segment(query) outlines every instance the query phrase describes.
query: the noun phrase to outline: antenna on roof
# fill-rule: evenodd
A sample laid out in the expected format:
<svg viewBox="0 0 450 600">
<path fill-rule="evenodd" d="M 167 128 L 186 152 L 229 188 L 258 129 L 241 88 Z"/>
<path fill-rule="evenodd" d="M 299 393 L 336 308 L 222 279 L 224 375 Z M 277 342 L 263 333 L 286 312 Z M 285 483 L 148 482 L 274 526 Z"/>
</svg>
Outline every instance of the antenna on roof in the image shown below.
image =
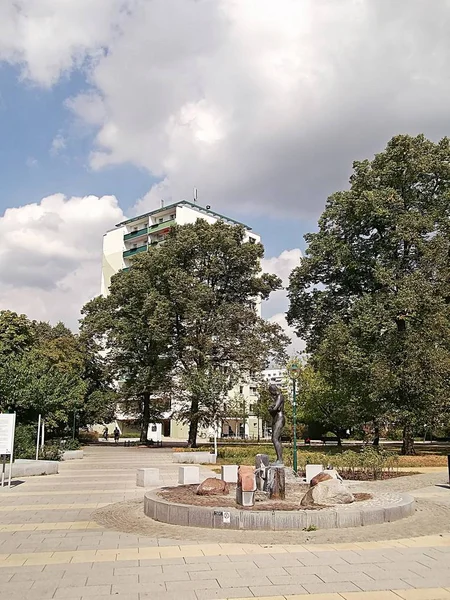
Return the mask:
<svg viewBox="0 0 450 600">
<path fill-rule="evenodd" d="M 160 200 L 161 204 L 161 208 L 164 208 L 164 199 L 162 199 Z"/>
<path fill-rule="evenodd" d="M 193 189 L 193 199 L 194 203 L 196 203 L 198 198 L 198 190 L 195 186 Z"/>
</svg>

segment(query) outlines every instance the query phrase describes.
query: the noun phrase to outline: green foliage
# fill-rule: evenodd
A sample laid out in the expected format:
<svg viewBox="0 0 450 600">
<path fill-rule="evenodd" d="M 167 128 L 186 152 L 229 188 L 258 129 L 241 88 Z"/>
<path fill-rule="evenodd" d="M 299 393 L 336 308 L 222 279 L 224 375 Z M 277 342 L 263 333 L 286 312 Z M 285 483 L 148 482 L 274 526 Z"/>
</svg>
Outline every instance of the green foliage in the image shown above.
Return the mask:
<svg viewBox="0 0 450 600">
<path fill-rule="evenodd" d="M 30 425 L 20 425 L 16 425 L 14 443 L 14 458 L 29 459 L 34 459 L 36 456 L 36 445 L 37 427 Z"/>
<path fill-rule="evenodd" d="M 115 401 L 111 386 L 102 367 L 102 360 L 95 351 L 74 334 L 61 323 L 52 327 L 49 323 L 32 322 L 23 315 L 18 315 L 9 311 L 0 311 L 0 410 L 17 413 L 17 423 L 22 425 L 31 424 L 36 428 L 39 414 L 45 419 L 47 437 L 60 435 L 71 428 L 74 410 L 77 414 L 77 424 L 93 423 L 106 414 L 110 414 Z"/>
<path fill-rule="evenodd" d="M 382 450 L 378 451 L 371 447 L 364 447 L 360 453 L 350 450 L 342 452 L 328 453 L 309 451 L 302 448 L 298 450 L 297 456 L 299 473 L 305 473 L 307 464 L 321 464 L 325 467 L 336 468 L 344 478 L 354 479 L 361 475 L 369 479 L 380 479 L 383 473 L 397 469 L 399 464 L 399 458 L 397 454 Z M 218 448 L 218 459 L 225 464 L 245 464 L 250 465 L 255 464 L 256 454 L 267 454 L 271 460 L 275 460 L 276 456 L 273 446 L 259 445 L 243 446 L 223 446 Z M 283 459 L 286 465 L 292 466 L 292 447 L 286 446 L 283 451 Z"/>
<path fill-rule="evenodd" d="M 290 304 L 288 320 L 306 342 L 312 365 L 339 399 L 348 398 L 357 413 L 357 422 L 388 418 L 403 428 L 403 452 L 412 453 L 412 432 L 416 424 L 437 420 L 448 413 L 450 362 L 450 296 L 448 284 L 450 277 L 450 141 L 446 138 L 435 144 L 422 137 L 397 136 L 390 141 L 386 149 L 371 161 L 355 162 L 349 190 L 331 195 L 319 222 L 319 232 L 305 236 L 309 246 L 302 264 L 292 273 L 289 290 Z"/>
<path fill-rule="evenodd" d="M 14 459 L 35 459 L 36 457 L 37 427 L 32 425 L 19 425 L 16 426 L 14 444 Z M 39 449 L 39 453 L 38 458 L 41 460 L 60 460 L 62 453 L 59 443 L 46 443 L 43 447 Z"/>
<path fill-rule="evenodd" d="M 80 449 L 81 445 L 79 440 L 77 439 L 67 438 L 69 439 L 61 440 L 61 448 L 65 451 L 71 451 Z"/>
<path fill-rule="evenodd" d="M 170 398 L 178 420 L 190 423 L 189 444 L 196 446 L 198 425 L 211 425 L 218 422 L 223 414 L 227 394 L 240 378 L 264 367 L 270 355 L 283 355 L 287 340 L 279 326 L 257 317 L 256 298 L 267 299 L 271 292 L 279 288 L 281 283 L 277 277 L 260 272 L 260 262 L 263 255 L 263 245 L 244 243 L 245 229 L 239 226 L 230 226 L 220 222 L 210 225 L 201 219 L 193 224 L 173 228 L 164 244 L 136 256 L 130 269 L 113 276 L 108 297 L 95 299 L 84 308 L 83 333 L 91 339 L 101 341 L 108 350 L 107 358 L 111 371 L 120 383 L 120 393 L 134 404 L 136 413 L 141 416 L 143 437 L 150 419 L 158 418 L 158 412 L 168 408 L 162 403 L 159 407 L 154 398 Z"/>
</svg>

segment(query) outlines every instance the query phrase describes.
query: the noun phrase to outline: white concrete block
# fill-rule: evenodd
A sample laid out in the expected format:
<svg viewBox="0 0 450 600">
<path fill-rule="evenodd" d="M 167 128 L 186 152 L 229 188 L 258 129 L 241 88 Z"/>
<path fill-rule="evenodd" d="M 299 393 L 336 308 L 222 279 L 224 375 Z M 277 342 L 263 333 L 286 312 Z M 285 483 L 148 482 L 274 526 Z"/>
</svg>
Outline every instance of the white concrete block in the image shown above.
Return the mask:
<svg viewBox="0 0 450 600">
<path fill-rule="evenodd" d="M 312 478 L 314 477 L 323 471 L 323 465 L 315 464 L 309 464 L 311 465 L 306 465 L 306 483 L 310 483 Z"/>
<path fill-rule="evenodd" d="M 148 487 L 156 485 L 159 485 L 160 481 L 160 472 L 158 468 L 139 468 L 137 470 L 136 481 L 136 485 L 140 487 Z"/>
<path fill-rule="evenodd" d="M 238 479 L 238 465 L 222 465 L 221 468 L 221 480 L 222 480 L 229 483 L 237 483 Z"/>
<path fill-rule="evenodd" d="M 197 466 L 179 466 L 179 476 L 178 481 L 180 485 L 196 484 L 200 484 L 200 468 Z"/>
</svg>

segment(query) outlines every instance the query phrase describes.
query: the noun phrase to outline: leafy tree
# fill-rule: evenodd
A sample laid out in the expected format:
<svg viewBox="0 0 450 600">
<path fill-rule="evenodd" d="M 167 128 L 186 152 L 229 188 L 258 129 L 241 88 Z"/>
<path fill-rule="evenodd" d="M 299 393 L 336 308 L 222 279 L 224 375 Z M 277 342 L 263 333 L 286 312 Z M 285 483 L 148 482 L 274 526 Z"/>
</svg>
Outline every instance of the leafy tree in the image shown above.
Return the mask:
<svg viewBox="0 0 450 600">
<path fill-rule="evenodd" d="M 19 424 L 36 423 L 39 413 L 45 417 L 48 434 L 65 433 L 74 411 L 78 412 L 79 424 L 93 423 L 112 406 L 111 387 L 101 367 L 101 358 L 60 322 L 53 327 L 47 323 L 31 321 L 24 315 L 18 315 L 10 311 L 0 311 L 0 410 L 16 411 Z"/>
<path fill-rule="evenodd" d="M 269 323 L 258 316 L 258 302 L 267 299 L 271 292 L 279 288 L 281 283 L 277 276 L 261 273 L 260 261 L 265 253 L 262 244 L 245 243 L 245 229 L 240 226 L 229 226 L 220 221 L 210 225 L 201 219 L 193 224 L 174 228 L 165 244 L 154 253 L 158 264 L 156 271 L 160 277 L 157 286 L 159 292 L 170 301 L 173 322 L 172 337 L 176 360 L 174 372 L 176 378 L 184 382 L 184 389 L 175 390 L 174 400 L 180 412 L 189 422 L 188 445 L 195 446 L 199 427 L 204 413 L 212 414 L 217 401 L 196 386 L 198 381 L 209 381 L 213 376 L 223 394 L 251 372 L 258 372 L 265 367 L 271 353 L 283 355 L 288 340 L 278 325 Z M 153 262 L 149 254 L 137 257 L 135 269 Z"/>
<path fill-rule="evenodd" d="M 371 411 L 378 405 L 378 416 L 392 411 L 403 428 L 403 453 L 413 453 L 413 430 L 428 414 L 444 413 L 448 406 L 450 363 L 450 235 L 450 141 L 446 138 L 435 144 L 421 136 L 413 137 L 403 135 L 392 138 L 385 150 L 370 161 L 355 162 L 349 190 L 331 195 L 319 222 L 319 232 L 305 236 L 309 246 L 301 265 L 292 273 L 289 290 L 290 304 L 288 320 L 306 341 L 313 365 L 320 359 L 320 372 L 332 383 L 328 373 L 338 370 L 347 388 L 363 401 L 367 398 Z M 327 358 L 323 349 L 340 341 L 342 351 Z"/>
<path fill-rule="evenodd" d="M 110 292 L 107 297 L 97 297 L 86 305 L 83 309 L 84 318 L 81 326 L 82 336 L 92 344 L 102 348 L 109 376 L 118 383 L 118 394 L 126 411 L 138 415 L 141 423 L 141 441 L 146 442 L 149 423 L 160 418 L 164 406 L 159 399 L 160 391 L 167 392 L 171 385 L 169 373 L 173 363 L 173 353 L 170 336 L 171 329 L 170 306 L 162 295 L 158 294 L 154 286 L 156 273 L 153 269 L 150 261 L 148 271 L 141 269 L 137 265 L 128 271 L 122 271 L 112 278 Z M 148 253 L 154 255 L 154 250 Z"/>
<path fill-rule="evenodd" d="M 263 256 L 263 247 L 259 244 L 244 243 L 245 229 L 239 226 L 230 226 L 220 222 L 210 225 L 201 219 L 194 224 L 174 227 L 163 245 L 136 256 L 130 269 L 116 274 L 112 279 L 108 298 L 97 298 L 84 308 L 83 330 L 103 339 L 109 361 L 123 390 L 131 397 L 147 397 L 148 402 L 143 404 L 143 423 L 147 422 L 151 395 L 170 387 L 172 407 L 179 419 L 189 423 L 189 445 L 195 446 L 199 425 L 216 422 L 227 393 L 243 375 L 262 368 L 271 352 L 282 354 L 288 341 L 279 327 L 260 318 L 257 313 L 257 304 L 280 286 L 280 280 L 273 275 L 261 274 L 260 260 Z"/>
</svg>

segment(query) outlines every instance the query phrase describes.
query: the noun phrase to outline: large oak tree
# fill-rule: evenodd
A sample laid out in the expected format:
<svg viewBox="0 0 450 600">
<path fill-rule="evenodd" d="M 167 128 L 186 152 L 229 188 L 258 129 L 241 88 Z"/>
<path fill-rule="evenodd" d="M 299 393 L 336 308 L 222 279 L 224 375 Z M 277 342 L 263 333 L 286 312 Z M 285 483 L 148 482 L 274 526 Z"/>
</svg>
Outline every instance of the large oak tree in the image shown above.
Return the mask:
<svg viewBox="0 0 450 600">
<path fill-rule="evenodd" d="M 385 150 L 370 161 L 355 162 L 349 190 L 332 194 L 319 221 L 319 232 L 305 236 L 309 246 L 301 265 L 292 273 L 289 290 L 290 304 L 288 320 L 306 341 L 313 363 L 320 363 L 321 374 L 327 377 L 338 373 L 343 385 L 359 398 L 362 406 L 370 402 L 370 413 L 388 414 L 403 426 L 403 453 L 413 453 L 413 428 L 447 412 L 450 387 L 450 143 L 446 137 L 436 144 L 420 135 L 416 137 L 403 135 L 392 138 Z"/>
</svg>

